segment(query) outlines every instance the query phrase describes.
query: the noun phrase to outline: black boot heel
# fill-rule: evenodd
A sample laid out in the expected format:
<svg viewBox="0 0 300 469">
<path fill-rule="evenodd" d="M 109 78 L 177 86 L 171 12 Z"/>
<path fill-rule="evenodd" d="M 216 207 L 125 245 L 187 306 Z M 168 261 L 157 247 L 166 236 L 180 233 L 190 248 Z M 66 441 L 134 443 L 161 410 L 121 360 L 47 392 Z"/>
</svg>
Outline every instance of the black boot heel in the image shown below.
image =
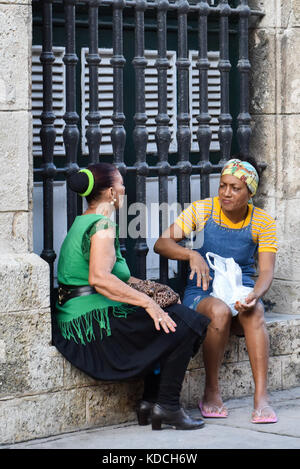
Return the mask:
<svg viewBox="0 0 300 469">
<path fill-rule="evenodd" d="M 161 430 L 162 421 L 160 417 L 158 416 L 152 416 L 152 430 Z"/>
<path fill-rule="evenodd" d="M 142 411 L 138 411 L 137 414 L 138 423 L 140 426 L 144 426 L 150 424 L 150 413 L 147 413 Z"/>
<path fill-rule="evenodd" d="M 151 416 L 151 412 L 153 405 L 154 404 L 146 401 L 141 401 L 138 406 L 137 409 L 137 415 L 138 423 L 140 426 L 144 426 L 150 424 Z"/>
</svg>

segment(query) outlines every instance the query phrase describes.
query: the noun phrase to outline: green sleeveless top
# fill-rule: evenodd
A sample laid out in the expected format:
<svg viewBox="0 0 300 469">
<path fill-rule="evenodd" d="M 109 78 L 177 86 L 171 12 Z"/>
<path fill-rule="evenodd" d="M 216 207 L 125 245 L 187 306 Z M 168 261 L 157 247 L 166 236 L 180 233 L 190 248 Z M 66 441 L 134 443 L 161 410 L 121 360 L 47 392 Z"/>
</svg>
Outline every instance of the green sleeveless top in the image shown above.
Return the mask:
<svg viewBox="0 0 300 469">
<path fill-rule="evenodd" d="M 130 272 L 125 259 L 121 256 L 118 232 L 118 226 L 108 218 L 102 215 L 90 214 L 76 217 L 61 247 L 58 263 L 58 272 L 57 270 L 58 283 L 78 286 L 89 285 L 88 279 L 89 273 L 90 239 L 97 231 L 110 228 L 114 228 L 115 232 L 115 247 L 116 261 L 111 273 L 115 275 L 122 281 L 127 282 L 130 276 Z M 133 311 L 136 308 L 127 304 L 111 300 L 103 295 L 97 293 L 90 295 L 72 298 L 61 306 L 56 302 L 56 316 L 58 325 L 64 338 L 67 339 L 73 338 L 78 344 L 78 340 L 83 344 L 91 341 L 95 339 L 93 327 L 93 323 L 98 323 L 102 335 L 104 330 L 107 335 L 111 335 L 109 316 L 109 310 L 115 317 L 127 317 L 127 314 Z"/>
</svg>

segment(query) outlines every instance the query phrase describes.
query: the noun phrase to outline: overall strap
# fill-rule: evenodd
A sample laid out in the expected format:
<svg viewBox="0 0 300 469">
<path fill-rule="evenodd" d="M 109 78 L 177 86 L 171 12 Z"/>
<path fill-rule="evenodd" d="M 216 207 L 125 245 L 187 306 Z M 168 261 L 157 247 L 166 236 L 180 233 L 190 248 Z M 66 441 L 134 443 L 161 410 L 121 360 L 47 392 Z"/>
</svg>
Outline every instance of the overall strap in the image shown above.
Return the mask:
<svg viewBox="0 0 300 469">
<path fill-rule="evenodd" d="M 214 207 L 214 197 L 210 198 L 212 199 L 212 203 L 210 215 L 208 219 L 212 218 L 213 217 Z"/>
<path fill-rule="evenodd" d="M 254 213 L 255 209 L 255 207 L 252 203 L 252 208 L 253 206 L 250 220 L 249 225 L 251 225 Z"/>
</svg>

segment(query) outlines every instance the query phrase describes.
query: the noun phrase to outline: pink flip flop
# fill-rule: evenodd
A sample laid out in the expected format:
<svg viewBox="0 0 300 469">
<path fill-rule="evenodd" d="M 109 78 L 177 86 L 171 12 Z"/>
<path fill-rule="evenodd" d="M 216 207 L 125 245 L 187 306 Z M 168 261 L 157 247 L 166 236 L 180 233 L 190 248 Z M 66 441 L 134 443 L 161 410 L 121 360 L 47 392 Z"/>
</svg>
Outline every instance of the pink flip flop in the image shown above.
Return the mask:
<svg viewBox="0 0 300 469">
<path fill-rule="evenodd" d="M 277 423 L 278 419 L 275 413 L 273 417 L 263 416 L 262 413 L 263 409 L 268 408 L 268 407 L 271 408 L 271 406 L 267 405 L 265 406 L 264 406 L 259 409 L 254 409 L 252 415 L 251 423 L 258 424 Z"/>
<path fill-rule="evenodd" d="M 227 418 L 228 416 L 228 412 L 225 406 L 224 405 L 220 407 L 215 406 L 213 407 L 217 410 L 215 411 L 208 412 L 203 409 L 203 404 L 200 400 L 199 405 L 199 406 L 202 416 L 205 418 Z"/>
</svg>

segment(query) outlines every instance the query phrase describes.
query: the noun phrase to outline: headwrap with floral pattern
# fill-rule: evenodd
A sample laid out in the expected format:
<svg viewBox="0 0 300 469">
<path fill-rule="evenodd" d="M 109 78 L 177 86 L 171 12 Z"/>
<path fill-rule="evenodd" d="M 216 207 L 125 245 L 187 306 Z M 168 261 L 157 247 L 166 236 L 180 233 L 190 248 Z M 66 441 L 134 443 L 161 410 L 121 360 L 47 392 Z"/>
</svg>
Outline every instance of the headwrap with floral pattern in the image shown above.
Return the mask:
<svg viewBox="0 0 300 469">
<path fill-rule="evenodd" d="M 225 165 L 222 171 L 221 176 L 226 175 L 232 175 L 243 181 L 247 186 L 252 196 L 254 196 L 257 190 L 259 179 L 258 173 L 257 172 L 253 165 L 246 161 L 242 161 L 238 159 L 230 159 Z"/>
</svg>

